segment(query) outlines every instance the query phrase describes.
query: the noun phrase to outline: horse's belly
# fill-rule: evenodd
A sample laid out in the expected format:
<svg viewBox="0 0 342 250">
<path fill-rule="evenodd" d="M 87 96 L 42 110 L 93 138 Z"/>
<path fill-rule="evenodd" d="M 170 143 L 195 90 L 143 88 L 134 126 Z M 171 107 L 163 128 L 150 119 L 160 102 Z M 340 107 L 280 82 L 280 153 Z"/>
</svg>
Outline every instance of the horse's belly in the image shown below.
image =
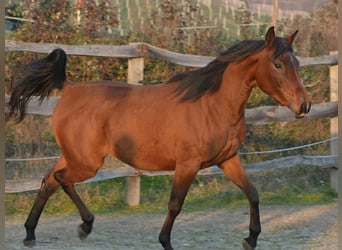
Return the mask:
<svg viewBox="0 0 342 250">
<path fill-rule="evenodd" d="M 167 159 L 153 155 L 154 156 L 144 155 L 139 155 L 139 154 L 134 157 L 129 159 L 126 156 L 122 157 L 122 155 L 118 155 L 117 157 L 121 160 L 135 168 L 142 170 L 153 171 L 171 171 L 175 169 L 175 161 Z"/>
<path fill-rule="evenodd" d="M 116 138 L 113 144 L 112 153 L 113 155 L 122 161 L 134 167 L 139 169 L 152 171 L 163 170 L 174 170 L 175 166 L 175 159 L 169 156 L 173 155 L 169 151 L 167 146 L 158 145 L 148 140 L 140 141 L 132 135 L 130 136 L 123 136 Z"/>
</svg>

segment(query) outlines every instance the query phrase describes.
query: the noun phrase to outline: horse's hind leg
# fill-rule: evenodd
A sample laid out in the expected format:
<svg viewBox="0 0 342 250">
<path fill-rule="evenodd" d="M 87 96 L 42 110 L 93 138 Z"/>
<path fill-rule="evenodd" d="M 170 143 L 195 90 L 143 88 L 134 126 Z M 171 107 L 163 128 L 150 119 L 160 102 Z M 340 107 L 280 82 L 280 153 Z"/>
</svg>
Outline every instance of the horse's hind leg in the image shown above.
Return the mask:
<svg viewBox="0 0 342 250">
<path fill-rule="evenodd" d="M 248 179 L 243 168 L 238 155 L 220 164 L 220 167 L 223 171 L 226 176 L 244 192 L 249 202 L 250 206 L 250 223 L 249 228 L 250 232 L 249 237 L 244 239 L 243 244 L 244 249 L 250 250 L 255 248 L 257 244 L 257 238 L 261 231 L 260 219 L 259 212 L 259 199 L 257 190 L 254 186 Z"/>
<path fill-rule="evenodd" d="M 81 199 L 77 193 L 74 187 L 74 183 L 69 183 L 67 182 L 65 176 L 66 178 L 68 170 L 67 168 L 57 171 L 54 175 L 56 180 L 60 183 L 62 187 L 65 192 L 75 204 L 80 214 L 81 218 L 83 222 L 78 228 L 78 233 L 79 237 L 82 241 L 84 239 L 88 236 L 87 235 L 91 233 L 92 227 L 94 220 L 94 215 L 90 212 Z"/>
<path fill-rule="evenodd" d="M 52 170 L 47 174 L 43 180 L 35 201 L 27 219 L 25 223 L 26 233 L 26 237 L 23 242 L 25 246 L 31 247 L 35 245 L 35 230 L 37 226 L 38 222 L 45 205 L 50 196 L 56 192 L 60 185 L 55 179 L 53 175 L 54 171 L 62 167 L 65 163 L 63 157 L 61 157 L 58 162 Z"/>
</svg>

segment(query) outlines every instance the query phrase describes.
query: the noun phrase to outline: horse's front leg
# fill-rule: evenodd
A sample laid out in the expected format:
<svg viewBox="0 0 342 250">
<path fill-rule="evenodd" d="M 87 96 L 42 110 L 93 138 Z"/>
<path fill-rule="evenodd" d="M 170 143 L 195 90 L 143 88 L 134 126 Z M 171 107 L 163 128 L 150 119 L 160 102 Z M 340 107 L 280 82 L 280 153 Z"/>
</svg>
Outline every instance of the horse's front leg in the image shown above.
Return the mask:
<svg viewBox="0 0 342 250">
<path fill-rule="evenodd" d="M 176 218 L 180 212 L 185 199 L 187 193 L 198 171 L 198 168 L 191 168 L 191 165 L 183 166 L 177 165 L 175 172 L 173 181 L 173 185 L 169 202 L 168 207 L 168 213 L 161 231 L 159 235 L 159 240 L 165 250 L 172 250 L 171 239 L 171 232 L 174 222 Z"/>
<path fill-rule="evenodd" d="M 258 193 L 256 189 L 253 184 L 249 181 L 246 175 L 238 155 L 235 155 L 234 157 L 224 162 L 219 165 L 222 170 L 226 176 L 244 192 L 249 202 L 250 206 L 250 223 L 249 228 L 250 232 L 249 237 L 245 238 L 243 242 L 243 249 L 254 249 L 257 244 L 257 238 L 261 231 L 260 219 L 259 212 L 259 198 Z"/>
</svg>

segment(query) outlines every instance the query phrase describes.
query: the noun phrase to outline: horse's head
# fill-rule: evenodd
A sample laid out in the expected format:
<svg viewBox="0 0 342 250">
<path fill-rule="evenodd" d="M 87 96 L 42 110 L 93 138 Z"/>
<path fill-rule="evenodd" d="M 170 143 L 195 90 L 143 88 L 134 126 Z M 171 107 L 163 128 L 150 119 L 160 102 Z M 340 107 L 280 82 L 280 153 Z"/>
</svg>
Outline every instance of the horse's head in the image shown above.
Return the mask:
<svg viewBox="0 0 342 250">
<path fill-rule="evenodd" d="M 278 102 L 292 110 L 297 118 L 303 117 L 307 113 L 309 112 L 311 104 L 311 99 L 307 93 L 304 86 L 300 80 L 298 72 L 299 63 L 293 52 L 291 45 L 298 31 L 286 38 L 280 38 L 275 36 L 274 27 L 271 27 L 267 32 L 265 38 L 266 45 L 259 55 L 256 71 L 256 83 L 261 90 L 268 94 Z"/>
</svg>

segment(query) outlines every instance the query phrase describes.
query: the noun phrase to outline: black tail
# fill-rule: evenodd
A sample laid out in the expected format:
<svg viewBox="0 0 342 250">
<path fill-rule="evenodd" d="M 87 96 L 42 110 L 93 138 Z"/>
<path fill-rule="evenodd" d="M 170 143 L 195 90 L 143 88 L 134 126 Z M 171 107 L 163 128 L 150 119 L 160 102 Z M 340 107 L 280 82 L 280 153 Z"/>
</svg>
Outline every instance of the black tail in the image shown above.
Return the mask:
<svg viewBox="0 0 342 250">
<path fill-rule="evenodd" d="M 9 100 L 7 104 L 8 112 L 6 115 L 6 120 L 13 118 L 12 119 L 17 123 L 21 122 L 24 118 L 26 114 L 26 104 L 32 96 L 38 96 L 41 102 L 50 94 L 53 89 L 62 89 L 64 81 L 66 80 L 66 53 L 61 49 L 56 49 L 47 56 L 47 57 L 30 63 L 30 64 L 23 66 L 19 73 L 19 80 L 15 81 L 15 85 Z"/>
</svg>

